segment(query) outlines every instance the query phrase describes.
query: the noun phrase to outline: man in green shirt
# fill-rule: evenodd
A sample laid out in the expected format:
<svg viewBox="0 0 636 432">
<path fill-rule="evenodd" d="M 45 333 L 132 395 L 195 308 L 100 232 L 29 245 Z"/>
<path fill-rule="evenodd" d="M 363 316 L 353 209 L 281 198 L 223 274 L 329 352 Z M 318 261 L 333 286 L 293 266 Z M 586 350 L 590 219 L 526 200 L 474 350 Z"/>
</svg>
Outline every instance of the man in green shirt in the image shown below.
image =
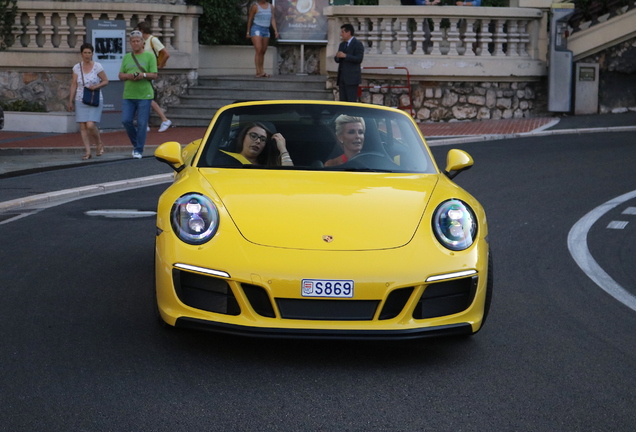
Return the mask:
<svg viewBox="0 0 636 432">
<path fill-rule="evenodd" d="M 152 53 L 144 51 L 144 40 L 141 31 L 133 31 L 130 35 L 130 41 L 132 52 L 126 54 L 123 59 L 118 76 L 120 80 L 125 82 L 122 107 L 122 123 L 127 133 L 133 147 L 132 157 L 141 160 L 146 139 L 151 103 L 154 98 L 154 92 L 151 81 L 157 78 L 157 67 L 156 58 Z M 137 117 L 136 128 L 134 123 L 135 113 Z"/>
</svg>

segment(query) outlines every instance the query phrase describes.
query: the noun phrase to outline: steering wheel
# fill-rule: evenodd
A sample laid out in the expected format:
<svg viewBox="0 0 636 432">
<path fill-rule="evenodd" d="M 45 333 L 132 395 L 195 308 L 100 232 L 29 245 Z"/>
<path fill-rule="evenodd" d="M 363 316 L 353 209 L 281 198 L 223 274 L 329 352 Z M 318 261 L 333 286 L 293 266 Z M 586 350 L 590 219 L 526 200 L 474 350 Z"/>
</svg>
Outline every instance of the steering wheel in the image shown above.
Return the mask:
<svg viewBox="0 0 636 432">
<path fill-rule="evenodd" d="M 380 169 L 385 170 L 393 170 L 400 167 L 392 161 L 387 155 L 381 152 L 373 151 L 369 152 L 362 152 L 354 156 L 347 161 L 345 165 L 356 168 Z"/>
</svg>

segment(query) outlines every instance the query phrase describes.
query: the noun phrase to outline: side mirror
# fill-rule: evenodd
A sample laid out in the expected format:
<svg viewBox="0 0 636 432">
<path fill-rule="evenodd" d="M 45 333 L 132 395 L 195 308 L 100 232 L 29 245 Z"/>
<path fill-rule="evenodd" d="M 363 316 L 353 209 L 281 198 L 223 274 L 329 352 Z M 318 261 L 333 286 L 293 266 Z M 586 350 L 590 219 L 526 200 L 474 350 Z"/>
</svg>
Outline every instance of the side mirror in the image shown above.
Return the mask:
<svg viewBox="0 0 636 432">
<path fill-rule="evenodd" d="M 181 145 L 177 142 L 171 141 L 173 142 L 167 142 L 161 145 L 156 149 L 154 154 L 156 159 L 161 162 L 167 163 L 168 165 L 178 173 L 182 171 L 186 167 L 181 153 Z"/>
<path fill-rule="evenodd" d="M 461 150 L 455 149 L 451 149 L 447 155 L 447 163 L 446 168 L 444 172 L 451 180 L 461 172 L 470 169 L 473 165 L 473 160 L 471 156 L 467 153 Z"/>
</svg>

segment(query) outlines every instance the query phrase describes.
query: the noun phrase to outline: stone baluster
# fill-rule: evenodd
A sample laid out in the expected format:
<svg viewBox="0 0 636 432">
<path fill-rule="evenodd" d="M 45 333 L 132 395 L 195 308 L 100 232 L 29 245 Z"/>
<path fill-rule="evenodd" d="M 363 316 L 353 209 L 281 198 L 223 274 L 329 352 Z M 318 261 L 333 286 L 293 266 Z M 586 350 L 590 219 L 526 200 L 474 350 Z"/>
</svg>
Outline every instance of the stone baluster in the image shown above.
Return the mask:
<svg viewBox="0 0 636 432">
<path fill-rule="evenodd" d="M 492 54 L 493 56 L 500 57 L 505 56 L 504 49 L 503 51 L 503 46 L 506 41 L 506 36 L 504 32 L 504 26 L 505 20 L 500 19 L 496 19 L 494 22 L 495 29 L 494 32 L 494 50 Z"/>
<path fill-rule="evenodd" d="M 478 42 L 478 47 L 476 53 L 479 56 L 490 56 L 491 54 L 489 48 L 489 46 L 493 41 L 491 29 L 491 19 L 483 19 L 480 23 L 480 28 L 479 32 L 477 36 Z"/>
<path fill-rule="evenodd" d="M 161 21 L 162 16 L 153 14 L 151 17 L 151 22 L 150 24 L 153 35 L 161 38 L 164 45 L 170 50 L 171 44 L 169 47 L 168 41 L 163 32 L 163 26 L 161 25 Z"/>
<path fill-rule="evenodd" d="M 369 34 L 368 38 L 370 49 L 369 53 L 374 54 L 382 54 L 380 42 L 381 38 L 381 34 L 382 18 L 377 17 L 370 21 L 372 25 L 372 29 L 367 33 Z"/>
<path fill-rule="evenodd" d="M 54 33 L 54 28 L 51 21 L 52 16 L 52 12 L 47 11 L 42 13 L 44 21 L 41 27 L 41 32 L 43 36 L 43 41 L 42 48 L 46 48 L 49 49 L 53 48 L 52 37 Z"/>
<path fill-rule="evenodd" d="M 460 40 L 460 32 L 458 27 L 459 23 L 459 18 L 449 18 L 450 24 L 447 34 L 447 38 L 450 45 L 447 55 L 458 55 L 457 47 Z"/>
<path fill-rule="evenodd" d="M 126 45 L 126 52 L 131 52 L 130 40 L 129 35 L 133 28 L 131 21 L 132 21 L 133 16 L 138 16 L 131 13 L 125 13 L 123 17 L 126 24 L 126 33 L 125 37 Z M 137 17 L 139 18 L 137 22 L 139 22 L 143 20 L 141 17 Z"/>
<path fill-rule="evenodd" d="M 175 31 L 172 25 L 173 21 L 176 17 L 173 15 L 165 15 L 163 18 L 163 26 L 162 30 L 163 34 L 163 40 L 162 38 L 163 43 L 170 52 L 176 50 L 174 43 Z"/>
<path fill-rule="evenodd" d="M 75 47 L 79 49 L 83 43 L 87 34 L 87 30 L 85 24 L 88 20 L 93 19 L 92 14 L 88 13 L 81 15 L 76 15 L 77 21 L 73 33 L 75 37 Z"/>
<path fill-rule="evenodd" d="M 397 48 L 396 54 L 411 54 L 412 52 L 410 32 L 408 28 L 409 18 L 401 17 L 396 19 L 396 32 Z"/>
<path fill-rule="evenodd" d="M 426 42 L 427 31 L 430 38 L 430 32 L 428 28 L 428 20 L 425 18 L 416 19 L 416 27 L 412 37 L 414 44 L 414 49 L 412 53 L 414 55 L 425 55 L 426 51 L 424 47 L 427 41 Z"/>
<path fill-rule="evenodd" d="M 518 45 L 520 41 L 520 35 L 518 32 L 518 20 L 508 20 L 507 23 L 508 48 L 506 54 L 508 56 L 519 56 L 518 49 Z"/>
<path fill-rule="evenodd" d="M 26 25 L 26 30 L 25 34 L 27 35 L 26 39 L 26 43 L 24 46 L 28 48 L 37 48 L 37 44 L 38 26 L 36 22 L 37 13 L 33 11 L 29 11 L 27 15 L 28 17 L 28 21 Z"/>
<path fill-rule="evenodd" d="M 25 29 L 22 20 L 22 16 L 25 14 L 17 13 L 15 19 L 13 33 L 15 41 L 14 46 L 18 46 L 25 47 Z"/>
<path fill-rule="evenodd" d="M 463 41 L 465 49 L 464 56 L 470 57 L 475 56 L 475 52 L 476 42 L 477 42 L 475 28 L 476 20 L 472 18 L 469 18 L 464 21 L 466 21 L 466 25 L 463 37 Z"/>
<path fill-rule="evenodd" d="M 393 43 L 396 39 L 395 38 L 394 23 L 397 18 L 389 17 L 385 17 L 383 21 L 381 39 L 382 49 L 382 53 L 387 54 L 395 54 L 395 51 L 393 47 Z"/>
<path fill-rule="evenodd" d="M 355 36 L 363 45 L 365 49 L 365 53 L 371 52 L 371 44 L 369 40 L 370 31 L 371 25 L 369 18 L 363 18 L 357 20 L 359 27 L 356 29 Z"/>
<path fill-rule="evenodd" d="M 529 22 L 528 20 L 519 20 L 519 26 L 518 31 L 520 36 L 519 49 L 519 56 L 524 57 L 530 57 L 529 51 L 529 47 L 531 39 L 531 37 L 527 30 Z"/>
<path fill-rule="evenodd" d="M 433 55 L 441 55 L 440 45 L 443 38 L 443 34 L 440 27 L 441 22 L 442 18 L 440 17 L 433 17 L 433 29 L 430 39 L 432 43 L 432 48 L 430 53 Z"/>
<path fill-rule="evenodd" d="M 70 27 L 68 21 L 68 13 L 58 13 L 59 18 L 59 22 L 57 32 L 59 39 L 59 48 L 64 49 L 70 47 L 69 39 L 70 33 Z"/>
</svg>

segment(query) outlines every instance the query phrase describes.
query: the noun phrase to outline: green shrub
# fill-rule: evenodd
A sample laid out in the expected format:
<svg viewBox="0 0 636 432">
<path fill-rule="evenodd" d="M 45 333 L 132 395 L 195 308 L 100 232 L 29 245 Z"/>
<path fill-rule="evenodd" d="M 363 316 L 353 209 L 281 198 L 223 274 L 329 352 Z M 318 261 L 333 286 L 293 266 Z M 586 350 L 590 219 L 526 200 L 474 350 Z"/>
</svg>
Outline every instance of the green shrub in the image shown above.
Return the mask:
<svg viewBox="0 0 636 432">
<path fill-rule="evenodd" d="M 0 102 L 0 106 L 2 107 L 4 111 L 32 112 L 47 112 L 45 106 L 40 102 L 31 102 L 24 100 L 16 100 L 9 102 Z"/>
<path fill-rule="evenodd" d="M 186 4 L 202 6 L 203 10 L 203 14 L 199 17 L 199 43 L 205 45 L 241 45 L 251 43 L 245 36 L 246 28 L 245 13 L 243 7 L 245 4 L 245 0 L 186 0 Z M 250 0 L 247 5 L 252 5 Z"/>
<path fill-rule="evenodd" d="M 0 0 L 0 51 L 5 49 L 13 44 L 13 31 L 15 20 L 17 13 L 17 0 Z"/>
</svg>

